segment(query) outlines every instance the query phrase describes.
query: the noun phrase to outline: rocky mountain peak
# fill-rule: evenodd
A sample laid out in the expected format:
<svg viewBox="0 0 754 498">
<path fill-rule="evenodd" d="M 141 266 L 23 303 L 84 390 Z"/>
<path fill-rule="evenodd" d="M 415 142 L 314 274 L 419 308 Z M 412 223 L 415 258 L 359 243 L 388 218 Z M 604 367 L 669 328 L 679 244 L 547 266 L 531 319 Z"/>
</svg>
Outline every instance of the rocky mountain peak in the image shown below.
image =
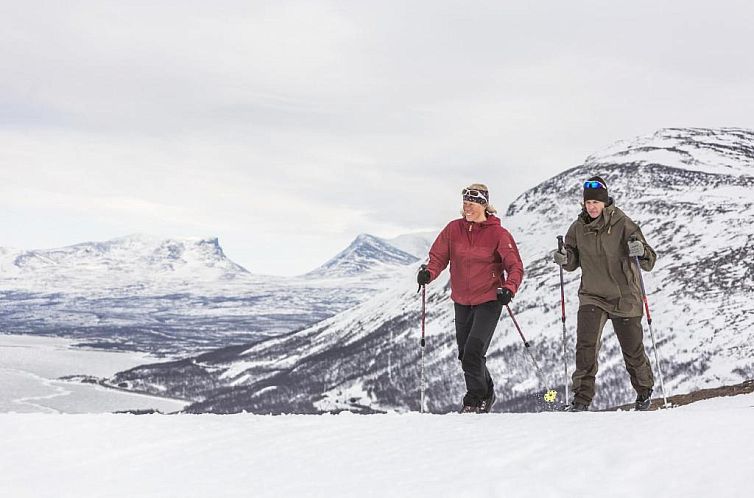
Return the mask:
<svg viewBox="0 0 754 498">
<path fill-rule="evenodd" d="M 417 257 L 399 249 L 383 239 L 364 233 L 357 236 L 348 247 L 317 269 L 306 275 L 319 277 L 324 276 L 350 276 L 366 272 L 389 265 L 395 266 L 406 265 L 418 261 Z"/>
</svg>

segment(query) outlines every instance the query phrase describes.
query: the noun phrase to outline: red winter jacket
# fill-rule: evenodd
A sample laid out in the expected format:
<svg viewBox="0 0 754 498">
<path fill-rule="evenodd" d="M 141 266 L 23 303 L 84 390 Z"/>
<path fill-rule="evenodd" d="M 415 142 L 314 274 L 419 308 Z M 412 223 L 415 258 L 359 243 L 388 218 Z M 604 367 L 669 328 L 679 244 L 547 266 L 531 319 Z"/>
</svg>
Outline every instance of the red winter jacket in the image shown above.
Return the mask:
<svg viewBox="0 0 754 498">
<path fill-rule="evenodd" d="M 506 288 L 515 294 L 522 280 L 524 272 L 523 265 L 515 242 L 509 232 L 501 226 L 500 219 L 493 215 L 489 214 L 486 221 L 479 223 L 468 222 L 463 218 L 452 221 L 441 232 L 430 249 L 428 266 L 432 281 L 450 264 L 451 299 L 456 303 L 464 305 L 475 305 L 497 299 L 496 289 L 502 287 Z"/>
</svg>

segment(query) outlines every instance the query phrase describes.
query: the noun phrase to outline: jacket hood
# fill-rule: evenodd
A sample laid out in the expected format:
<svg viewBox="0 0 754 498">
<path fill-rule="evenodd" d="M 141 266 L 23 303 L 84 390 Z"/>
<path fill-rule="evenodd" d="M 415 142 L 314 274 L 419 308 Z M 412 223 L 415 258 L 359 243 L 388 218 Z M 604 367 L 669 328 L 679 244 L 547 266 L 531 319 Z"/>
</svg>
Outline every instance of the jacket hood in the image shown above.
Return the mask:
<svg viewBox="0 0 754 498">
<path fill-rule="evenodd" d="M 481 223 L 477 223 L 478 225 L 483 226 L 487 226 L 492 225 L 497 226 L 501 226 L 501 221 L 498 217 L 493 214 L 487 214 L 487 219 Z M 465 223 L 469 223 L 465 218 L 461 218 L 461 220 Z"/>
<path fill-rule="evenodd" d="M 615 206 L 613 199 L 609 197 L 609 202 L 598 219 L 593 220 L 584 207 L 578 218 L 578 220 L 586 231 L 600 231 L 606 228 L 609 235 L 613 227 L 626 217 L 625 213 Z"/>
<path fill-rule="evenodd" d="M 589 215 L 584 205 L 578 217 L 578 218 L 585 226 L 595 222 L 601 225 L 600 219 L 605 220 L 606 224 L 613 225 L 626 215 L 616 206 L 613 198 L 609 197 L 608 203 L 606 205 L 600 218 L 593 220 Z"/>
</svg>

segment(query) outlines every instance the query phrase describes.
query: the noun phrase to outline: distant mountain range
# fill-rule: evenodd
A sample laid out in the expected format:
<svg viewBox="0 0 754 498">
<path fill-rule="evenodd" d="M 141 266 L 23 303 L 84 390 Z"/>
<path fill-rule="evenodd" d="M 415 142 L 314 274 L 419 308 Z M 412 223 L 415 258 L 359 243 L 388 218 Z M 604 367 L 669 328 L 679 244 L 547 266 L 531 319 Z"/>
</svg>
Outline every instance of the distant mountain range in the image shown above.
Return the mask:
<svg viewBox="0 0 754 498">
<path fill-rule="evenodd" d="M 227 257 L 216 238 L 161 239 L 142 235 L 133 235 L 102 242 L 89 242 L 63 248 L 31 251 L 0 247 L 0 333 L 24 333 L 63 336 L 79 339 L 82 345 L 104 348 L 137 350 L 169 355 L 197 353 L 233 344 L 248 344 L 279 334 L 302 328 L 354 306 L 390 285 L 392 274 L 419 258 L 370 235 L 362 234 L 344 251 L 316 270 L 304 276 L 289 278 L 253 274 Z"/>
<path fill-rule="evenodd" d="M 742 129 L 683 129 L 678 128 L 623 142 L 587 158 L 584 164 L 567 170 L 520 195 L 510 206 L 502 221 L 517 240 L 527 270 L 523 285 L 511 306 L 547 378 L 547 386 L 539 382 L 509 317 L 503 316 L 488 355 L 488 365 L 497 381 L 498 410 L 541 410 L 541 394 L 546 387 L 562 390 L 563 374 L 558 269 L 548 258 L 559 234 L 563 234 L 580 211 L 581 181 L 595 174 L 603 175 L 618 206 L 637 222 L 660 256 L 654 272 L 645 274 L 666 384 L 671 393 L 735 383 L 754 377 L 754 176 L 754 131 Z M 194 400 L 188 411 L 225 413 L 245 410 L 258 413 L 417 410 L 419 397 L 419 302 L 413 262 L 391 277 L 391 288 L 314 325 L 249 345 L 226 348 L 172 363 L 148 365 L 117 374 L 107 381 L 125 388 Z M 431 412 L 456 410 L 464 389 L 454 339 L 447 272 L 428 287 L 427 400 Z M 598 408 L 622 404 L 634 398 L 611 325 L 606 326 L 600 358 L 599 391 L 593 405 Z M 579 271 L 567 274 L 568 369 L 572 372 Z M 385 246 L 370 244 L 369 254 Z M 648 333 L 645 342 L 653 360 Z"/>
</svg>

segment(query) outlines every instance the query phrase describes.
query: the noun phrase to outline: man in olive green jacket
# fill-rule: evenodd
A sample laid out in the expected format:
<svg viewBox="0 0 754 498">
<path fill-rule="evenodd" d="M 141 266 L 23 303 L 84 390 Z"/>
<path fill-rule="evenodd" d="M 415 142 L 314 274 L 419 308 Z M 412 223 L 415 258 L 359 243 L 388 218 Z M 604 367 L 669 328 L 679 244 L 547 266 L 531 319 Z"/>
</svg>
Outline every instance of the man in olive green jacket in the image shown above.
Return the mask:
<svg viewBox="0 0 754 498">
<path fill-rule="evenodd" d="M 554 251 L 553 260 L 567 271 L 574 271 L 581 266 L 582 272 L 579 299 L 580 303 L 577 318 L 576 367 L 572 377 L 574 398 L 568 409 L 572 411 L 587 411 L 595 392 L 595 379 L 598 369 L 598 356 L 602 332 L 607 319 L 611 320 L 622 350 L 625 364 L 637 396 L 635 406 L 637 410 L 648 410 L 654 381 L 650 363 L 644 349 L 642 324 L 643 308 L 639 271 L 633 259 L 638 256 L 641 269 L 651 271 L 656 261 L 656 253 L 647 243 L 638 226 L 616 206 L 608 194 L 606 183 L 601 177 L 593 177 L 584 183 L 584 209 L 570 227 L 565 238 L 564 252 Z"/>
</svg>

